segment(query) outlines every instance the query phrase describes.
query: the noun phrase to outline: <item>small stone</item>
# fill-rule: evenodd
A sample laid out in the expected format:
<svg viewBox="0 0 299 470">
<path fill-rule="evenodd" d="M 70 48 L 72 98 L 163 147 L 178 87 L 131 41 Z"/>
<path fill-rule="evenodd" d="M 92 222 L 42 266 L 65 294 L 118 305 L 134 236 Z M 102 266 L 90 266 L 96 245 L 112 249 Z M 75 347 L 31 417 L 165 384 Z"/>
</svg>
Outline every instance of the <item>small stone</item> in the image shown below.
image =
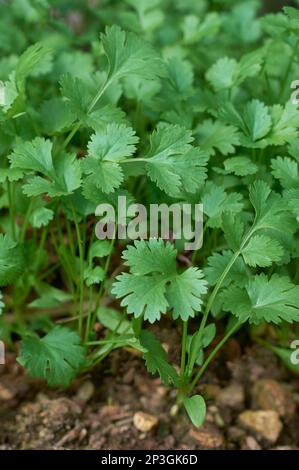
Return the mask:
<svg viewBox="0 0 299 470">
<path fill-rule="evenodd" d="M 239 421 L 240 425 L 251 431 L 255 432 L 259 436 L 265 439 L 271 443 L 275 443 L 277 440 L 282 429 L 282 424 L 280 420 L 277 412 L 272 410 L 261 410 L 255 411 L 247 410 L 239 415 Z"/>
<path fill-rule="evenodd" d="M 189 432 L 190 437 L 191 437 L 204 449 L 215 449 L 220 448 L 224 446 L 224 439 L 222 434 L 218 430 L 218 429 L 213 427 L 209 425 L 203 425 L 200 429 L 196 430 L 192 428 Z"/>
<path fill-rule="evenodd" d="M 261 450 L 261 447 L 254 437 L 250 436 L 247 436 L 241 448 L 243 450 Z"/>
<path fill-rule="evenodd" d="M 15 395 L 14 395 L 13 391 L 6 387 L 5 385 L 1 384 L 0 385 L 0 401 L 9 401 L 13 399 Z"/>
<path fill-rule="evenodd" d="M 170 416 L 173 417 L 177 416 L 179 408 L 178 404 L 175 404 L 171 407 L 170 412 Z"/>
<path fill-rule="evenodd" d="M 133 421 L 135 428 L 144 433 L 151 431 L 153 428 L 157 426 L 158 422 L 158 418 L 150 414 L 139 411 L 135 413 L 133 417 Z"/>
<path fill-rule="evenodd" d="M 123 379 L 123 383 L 126 384 L 131 384 L 134 380 L 135 372 L 134 368 L 131 368 L 124 374 Z"/>
<path fill-rule="evenodd" d="M 234 442 L 239 442 L 244 438 L 245 434 L 245 430 L 240 428 L 236 426 L 232 426 L 228 428 L 228 439 Z"/>
<path fill-rule="evenodd" d="M 214 384 L 204 384 L 201 389 L 201 392 L 205 399 L 208 400 L 215 400 L 219 394 L 221 389 L 220 388 L 218 385 Z"/>
<path fill-rule="evenodd" d="M 77 393 L 77 397 L 84 402 L 88 402 L 92 397 L 94 395 L 95 389 L 94 384 L 90 381 L 86 381 L 80 386 Z"/>
<path fill-rule="evenodd" d="M 270 410 L 276 411 L 281 417 L 291 417 L 295 412 L 296 408 L 296 404 L 291 395 L 281 384 L 276 381 L 272 379 L 261 379 L 256 382 L 253 387 L 252 394 L 252 404 L 255 409 Z"/>
<path fill-rule="evenodd" d="M 221 407 L 227 407 L 231 408 L 235 410 L 242 410 L 244 407 L 244 403 L 245 397 L 243 385 L 235 383 L 230 385 L 227 387 L 221 390 L 217 398 L 217 404 Z"/>
</svg>

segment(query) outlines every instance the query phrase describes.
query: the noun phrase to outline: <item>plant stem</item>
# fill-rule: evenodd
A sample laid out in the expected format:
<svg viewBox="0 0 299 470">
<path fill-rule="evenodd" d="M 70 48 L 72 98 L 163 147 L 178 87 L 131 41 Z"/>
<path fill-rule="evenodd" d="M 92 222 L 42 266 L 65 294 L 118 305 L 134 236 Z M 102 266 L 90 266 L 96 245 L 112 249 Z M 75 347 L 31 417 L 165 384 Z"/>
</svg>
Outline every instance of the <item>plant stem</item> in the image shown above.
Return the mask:
<svg viewBox="0 0 299 470">
<path fill-rule="evenodd" d="M 91 112 L 94 108 L 101 97 L 112 82 L 111 78 L 105 82 L 100 89 L 93 99 L 87 110 L 87 114 L 91 113 Z M 80 128 L 80 127 L 82 123 L 80 119 L 74 126 L 73 128 L 67 136 L 64 141 L 60 150 L 64 150 L 68 145 L 74 136 Z"/>
<path fill-rule="evenodd" d="M 111 241 L 110 252 L 106 260 L 104 268 L 104 275 L 103 280 L 101 284 L 96 304 L 91 324 L 91 328 L 93 328 L 95 322 L 96 316 L 97 311 L 99 307 L 104 291 L 105 285 L 104 285 L 106 280 L 110 265 L 113 249 L 116 239 L 116 228 L 115 226 L 113 237 Z"/>
<path fill-rule="evenodd" d="M 205 371 L 208 366 L 212 361 L 218 352 L 224 344 L 235 331 L 240 327 L 241 323 L 242 322 L 237 322 L 228 332 L 217 345 L 210 354 L 196 375 L 194 379 L 191 384 L 191 386 L 189 392 L 191 393 L 196 384 Z"/>
<path fill-rule="evenodd" d="M 292 67 L 293 63 L 297 53 L 298 53 L 299 41 L 299 40 L 297 40 L 290 58 L 289 61 L 282 83 L 279 95 L 277 101 L 280 102 L 284 96 L 288 82 L 289 77 Z"/>
<path fill-rule="evenodd" d="M 29 221 L 31 213 L 34 203 L 34 199 L 31 199 L 27 209 L 20 234 L 20 241 L 23 242 L 24 242 L 26 234 L 27 229 L 29 224 Z"/>
<path fill-rule="evenodd" d="M 9 206 L 9 215 L 11 227 L 12 236 L 15 241 L 16 239 L 16 234 L 15 217 L 13 188 L 12 184 L 8 181 L 7 182 L 7 190 Z"/>
<path fill-rule="evenodd" d="M 204 313 L 203 317 L 200 324 L 197 341 L 198 349 L 200 348 L 201 341 L 204 328 L 205 328 L 209 313 L 212 306 L 219 290 L 221 287 L 227 275 L 241 252 L 237 251 L 231 259 L 222 274 L 219 278 L 208 300 Z M 191 374 L 194 366 L 198 351 L 194 352 L 194 358 L 192 362 L 189 367 L 190 372 Z"/>
<path fill-rule="evenodd" d="M 246 236 L 245 236 L 243 241 L 239 250 L 235 252 L 233 256 L 223 272 L 219 278 L 208 300 L 201 323 L 199 329 L 197 341 L 198 349 L 200 348 L 201 341 L 203 332 L 211 309 L 218 292 L 230 270 L 241 253 L 244 247 L 254 232 L 255 229 L 253 224 L 253 226 Z M 194 354 L 194 360 L 189 364 L 189 369 L 191 375 L 194 366 L 197 354 L 197 350 Z"/>
<path fill-rule="evenodd" d="M 81 237 L 80 229 L 78 220 L 76 212 L 74 207 L 72 204 L 72 210 L 76 231 L 80 263 L 80 273 L 79 296 L 79 311 L 78 328 L 78 332 L 80 337 L 82 336 L 83 326 L 83 311 L 84 289 L 84 249 Z"/>
<path fill-rule="evenodd" d="M 183 330 L 182 343 L 181 354 L 181 358 L 180 377 L 183 385 L 185 372 L 186 358 L 186 351 L 187 341 L 188 325 L 188 321 L 183 321 Z"/>
</svg>

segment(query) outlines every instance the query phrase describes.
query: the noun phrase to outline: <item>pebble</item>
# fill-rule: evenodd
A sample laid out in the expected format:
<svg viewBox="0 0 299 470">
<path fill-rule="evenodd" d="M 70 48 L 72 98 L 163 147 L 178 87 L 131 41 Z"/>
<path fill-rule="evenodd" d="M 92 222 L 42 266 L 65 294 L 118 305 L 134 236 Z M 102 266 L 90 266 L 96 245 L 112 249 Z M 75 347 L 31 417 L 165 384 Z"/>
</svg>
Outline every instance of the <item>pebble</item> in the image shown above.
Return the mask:
<svg viewBox="0 0 299 470">
<path fill-rule="evenodd" d="M 296 404 L 293 398 L 290 393 L 286 390 L 284 386 L 272 379 L 263 379 L 259 380 L 254 384 L 252 392 L 252 404 L 253 408 L 257 409 L 266 410 L 271 410 L 275 411 L 282 417 L 291 417 L 295 413 L 296 409 Z"/>
<path fill-rule="evenodd" d="M 77 393 L 77 397 L 84 402 L 88 402 L 92 397 L 94 395 L 95 389 L 94 384 L 90 381 L 85 381 L 79 388 Z"/>
<path fill-rule="evenodd" d="M 230 385 L 219 392 L 217 399 L 217 404 L 221 407 L 228 407 L 235 410 L 242 410 L 244 407 L 244 403 L 245 397 L 243 385 L 235 383 Z"/>
<path fill-rule="evenodd" d="M 9 401 L 13 399 L 15 395 L 14 395 L 13 391 L 6 387 L 5 385 L 1 384 L 0 385 L 0 401 Z"/>
<path fill-rule="evenodd" d="M 143 433 L 146 433 L 150 431 L 157 426 L 158 422 L 158 418 L 150 414 L 139 411 L 134 414 L 133 418 L 133 422 L 136 429 Z"/>
<path fill-rule="evenodd" d="M 275 411 L 271 410 L 262 410 L 254 411 L 248 410 L 243 412 L 239 416 L 239 422 L 241 426 L 249 430 L 255 432 L 259 436 L 265 439 L 270 443 L 275 443 L 277 440 L 282 429 L 282 424 L 279 418 L 279 414 Z"/>
<path fill-rule="evenodd" d="M 244 442 L 241 447 L 242 450 L 261 450 L 261 447 L 255 438 L 251 436 L 247 436 L 244 441 Z"/>
<path fill-rule="evenodd" d="M 192 437 L 202 448 L 207 449 L 215 449 L 220 448 L 224 446 L 224 439 L 222 434 L 215 428 L 211 426 L 203 425 L 199 430 L 191 429 L 189 432 L 190 437 Z"/>
<path fill-rule="evenodd" d="M 215 384 L 204 384 L 201 389 L 201 392 L 205 399 L 208 400 L 212 400 L 217 399 L 218 396 L 221 390 L 219 386 Z"/>
</svg>

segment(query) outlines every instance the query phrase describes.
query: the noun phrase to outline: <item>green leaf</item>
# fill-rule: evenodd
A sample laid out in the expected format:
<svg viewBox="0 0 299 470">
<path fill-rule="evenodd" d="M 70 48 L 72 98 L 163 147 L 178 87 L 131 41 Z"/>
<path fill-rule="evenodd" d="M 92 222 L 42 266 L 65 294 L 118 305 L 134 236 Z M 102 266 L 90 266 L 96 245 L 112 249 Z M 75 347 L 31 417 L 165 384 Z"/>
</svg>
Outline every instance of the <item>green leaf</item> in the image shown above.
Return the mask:
<svg viewBox="0 0 299 470">
<path fill-rule="evenodd" d="M 91 259 L 96 258 L 101 258 L 107 256 L 111 253 L 112 249 L 111 243 L 107 240 L 97 240 L 91 245 L 89 255 Z"/>
<path fill-rule="evenodd" d="M 239 212 L 243 208 L 242 198 L 241 194 L 233 193 L 227 194 L 224 189 L 220 186 L 218 186 L 212 182 L 208 182 L 205 186 L 204 191 L 202 197 L 203 211 L 209 218 L 207 222 L 208 226 L 213 227 L 220 227 L 222 223 L 222 214 L 227 212 L 235 214 Z"/>
<path fill-rule="evenodd" d="M 216 91 L 219 91 L 231 88 L 234 84 L 236 79 L 238 68 L 238 64 L 236 60 L 228 57 L 223 57 L 216 62 L 208 71 L 206 74 L 207 79 Z"/>
<path fill-rule="evenodd" d="M 152 134 L 150 140 L 150 151 L 145 155 L 146 167 L 146 171 L 151 180 L 162 190 L 171 196 L 178 197 L 181 191 L 186 188 L 188 192 L 193 193 L 202 185 L 206 177 L 206 166 L 208 158 L 206 154 L 198 149 L 191 146 L 193 139 L 191 132 L 180 126 L 160 123 L 157 128 Z"/>
<path fill-rule="evenodd" d="M 296 374 L 299 374 L 299 363 L 293 363 L 291 360 L 292 355 L 295 351 L 289 348 L 286 348 L 274 346 L 269 344 L 267 347 L 277 355 L 281 360 L 286 367 L 292 372 Z"/>
<path fill-rule="evenodd" d="M 71 381 L 75 376 L 85 361 L 85 352 L 83 346 L 81 346 L 79 336 L 75 333 L 64 327 L 57 326 L 42 338 L 28 336 L 24 338 L 21 344 L 21 353 L 17 360 L 22 366 L 26 368 L 31 376 L 45 379 L 50 386 L 68 386 Z"/>
<path fill-rule="evenodd" d="M 274 177 L 278 179 L 283 187 L 284 188 L 289 189 L 294 188 L 294 189 L 299 187 L 299 180 L 298 163 L 288 157 L 283 158 L 278 156 L 277 158 L 271 160 L 272 173 Z"/>
<path fill-rule="evenodd" d="M 202 297 L 207 291 L 207 284 L 205 280 L 203 280 L 203 272 L 195 268 L 191 267 L 182 273 L 172 277 L 167 292 L 166 296 L 169 303 L 173 308 L 173 318 L 176 319 L 180 318 L 184 321 L 188 320 L 188 318 L 195 316 L 195 313 L 200 311 L 203 303 Z"/>
<path fill-rule="evenodd" d="M 121 184 L 123 180 L 123 173 L 120 164 L 125 158 L 133 154 L 136 148 L 135 145 L 139 140 L 132 128 L 126 126 L 113 123 L 106 126 L 106 128 L 92 135 L 88 145 L 88 156 L 81 161 L 81 166 L 84 173 L 88 175 L 84 180 L 83 189 L 83 193 L 90 191 L 90 185 L 105 193 L 114 192 Z"/>
<path fill-rule="evenodd" d="M 105 272 L 103 268 L 99 266 L 93 268 L 91 267 L 86 267 L 84 271 L 84 279 L 86 283 L 87 287 L 92 285 L 101 283 L 104 280 L 105 276 Z"/>
<path fill-rule="evenodd" d="M 238 131 L 236 127 L 228 125 L 220 121 L 213 121 L 210 119 L 208 119 L 199 124 L 196 129 L 195 132 L 201 149 L 205 152 L 210 156 L 215 154 L 215 148 L 222 154 L 227 155 L 235 152 L 235 147 L 239 145 L 240 141 Z"/>
<path fill-rule="evenodd" d="M 133 335 L 133 331 L 131 323 L 125 318 L 125 314 L 121 314 L 117 311 L 113 309 L 106 307 L 101 306 L 97 312 L 97 317 L 101 325 L 113 332 L 117 329 L 117 333 L 120 335 L 124 334 L 124 333 Z"/>
<path fill-rule="evenodd" d="M 242 218 L 234 213 L 230 212 L 226 212 L 222 214 L 222 229 L 224 233 L 225 238 L 230 248 L 235 251 L 238 251 L 241 246 L 245 228 Z"/>
<path fill-rule="evenodd" d="M 54 213 L 52 210 L 45 207 L 39 207 L 33 211 L 31 215 L 30 220 L 31 223 L 34 228 L 39 228 L 43 226 L 47 226 L 52 219 L 53 221 Z"/>
<path fill-rule="evenodd" d="M 203 423 L 205 419 L 206 413 L 206 406 L 204 398 L 200 395 L 194 395 L 191 397 L 184 397 L 183 401 L 185 409 L 191 421 L 195 427 L 200 427 Z"/>
<path fill-rule="evenodd" d="M 152 47 L 133 33 L 122 31 L 118 26 L 114 25 L 106 28 L 104 35 L 101 35 L 102 44 L 109 63 L 109 68 L 108 79 L 118 79 L 130 75 L 137 75 L 144 78 L 151 79 L 161 76 L 165 73 L 162 61 Z"/>
<path fill-rule="evenodd" d="M 133 313 L 136 318 L 144 314 L 144 319 L 153 323 L 169 310 L 173 310 L 173 319 L 180 317 L 184 320 L 194 316 L 196 312 L 201 310 L 202 301 L 201 296 L 207 292 L 206 281 L 202 279 L 202 272 L 196 268 L 190 268 L 181 273 L 177 273 L 176 262 L 176 250 L 169 242 L 165 243 L 161 240 L 151 239 L 147 242 L 143 240 L 137 241 L 124 252 L 123 257 L 126 261 L 125 264 L 130 267 L 131 273 L 124 273 L 117 277 L 113 285 L 112 292 L 118 298 L 123 298 L 121 305 L 127 307 L 128 313 Z"/>
<path fill-rule="evenodd" d="M 36 43 L 28 48 L 20 57 L 15 72 L 15 78 L 17 87 L 20 92 L 24 92 L 24 86 L 26 78 L 31 74 L 35 72 L 35 74 L 45 72 L 47 72 L 49 67 L 49 62 L 51 59 L 52 54 L 50 49 L 41 43 Z M 43 64 L 43 67 L 40 65 Z"/>
<path fill-rule="evenodd" d="M 221 58 L 210 68 L 206 74 L 206 78 L 217 92 L 232 88 L 233 86 L 240 85 L 246 78 L 255 76 L 260 71 L 263 58 L 263 52 L 259 50 L 253 52 L 243 56 L 239 62 L 232 58 L 226 57 Z"/>
<path fill-rule="evenodd" d="M 221 253 L 213 253 L 208 259 L 207 266 L 203 270 L 209 284 L 210 285 L 215 285 L 229 263 L 233 256 L 233 252 L 228 250 Z M 223 282 L 223 286 L 227 286 L 234 282 L 238 285 L 244 286 L 247 281 L 248 277 L 245 264 L 239 256 Z"/>
<path fill-rule="evenodd" d="M 247 320 L 251 323 L 258 324 L 264 322 L 279 324 L 283 321 L 291 323 L 299 320 L 299 286 L 295 286 L 287 277 L 281 277 L 275 274 L 269 281 L 266 275 L 261 274 L 250 279 L 244 290 L 235 286 L 230 286 L 225 295 L 224 305 L 224 309 L 230 312 L 244 322 Z"/>
<path fill-rule="evenodd" d="M 243 156 L 245 157 L 233 157 L 225 160 L 224 163 L 225 172 L 229 174 L 232 173 L 238 176 L 244 176 L 251 175 L 257 173 L 258 169 L 258 166 L 250 160 L 250 158 Z"/>
<path fill-rule="evenodd" d="M 46 192 L 51 197 L 55 197 L 70 194 L 81 185 L 81 176 L 80 163 L 76 159 L 75 155 L 65 153 L 61 154 L 54 160 L 52 154 L 52 142 L 39 137 L 30 142 L 21 142 L 17 144 L 13 152 L 9 157 L 11 164 L 11 169 L 16 169 L 25 174 L 40 173 L 44 176 L 29 176 L 27 183 L 23 186 L 24 192 L 27 196 L 36 196 Z"/>
<path fill-rule="evenodd" d="M 117 277 L 116 281 L 113 285 L 112 293 L 118 298 L 124 297 L 121 303 L 121 307 L 126 307 L 129 314 L 133 314 L 137 318 L 143 315 L 145 320 L 148 320 L 151 324 L 160 319 L 161 315 L 166 313 L 169 305 L 166 298 L 166 280 L 164 276 L 160 275 L 156 275 L 155 277 L 143 276 L 136 276 L 132 274 L 123 273 L 123 274 Z"/>
<path fill-rule="evenodd" d="M 69 108 L 67 104 L 63 99 L 59 98 L 54 98 L 43 102 L 40 109 L 40 115 L 42 126 L 46 133 L 51 134 L 59 133 L 69 129 L 74 121 L 74 116 Z"/>
<path fill-rule="evenodd" d="M 0 234 L 0 286 L 5 286 L 14 283 L 19 277 L 23 272 L 25 265 L 24 257 L 23 248 L 15 242 L 7 235 Z"/>
<path fill-rule="evenodd" d="M 266 141 L 268 145 L 273 145 L 280 146 L 291 142 L 298 137 L 299 118 L 298 108 L 290 101 L 283 107 L 280 105 L 274 105 L 271 110 L 271 114 L 273 123 L 272 125 L 272 129 Z"/>
<path fill-rule="evenodd" d="M 140 341 L 142 345 L 147 351 L 144 355 L 144 357 L 148 371 L 153 374 L 159 373 L 161 379 L 164 384 L 168 386 L 172 384 L 177 386 L 178 382 L 178 376 L 176 371 L 167 361 L 167 355 L 161 344 L 157 339 L 154 334 L 148 331 L 142 331 L 140 335 Z"/>
<path fill-rule="evenodd" d="M 249 241 L 245 247 L 242 251 L 242 255 L 247 265 L 254 267 L 258 266 L 263 267 L 269 267 L 274 262 L 280 261 L 282 257 L 284 252 L 282 247 L 276 240 L 269 237 L 265 235 L 254 235 Z"/>
<path fill-rule="evenodd" d="M 287 204 L 281 196 L 274 192 L 266 182 L 258 180 L 250 187 L 249 197 L 252 204 L 255 209 L 256 216 L 254 225 L 256 230 L 273 230 L 284 233 L 287 232 L 292 233 L 292 227 L 290 226 L 288 208 Z"/>
<path fill-rule="evenodd" d="M 176 268 L 176 251 L 173 245 L 169 243 L 165 243 L 161 240 L 150 239 L 147 243 L 146 240 L 136 241 L 134 245 L 129 245 L 123 253 L 122 257 L 125 261 L 125 265 L 130 267 L 131 273 L 135 275 L 145 275 L 153 273 L 168 274 L 172 274 Z"/>
<path fill-rule="evenodd" d="M 266 136 L 269 132 L 271 128 L 272 123 L 268 108 L 263 103 L 258 100 L 251 100 L 245 107 L 243 118 L 248 131 L 248 135 L 252 142 L 256 142 Z"/>
<path fill-rule="evenodd" d="M 1 291 L 0 292 L 0 315 L 2 315 L 4 310 L 5 305 L 3 301 L 3 295 Z"/>
</svg>

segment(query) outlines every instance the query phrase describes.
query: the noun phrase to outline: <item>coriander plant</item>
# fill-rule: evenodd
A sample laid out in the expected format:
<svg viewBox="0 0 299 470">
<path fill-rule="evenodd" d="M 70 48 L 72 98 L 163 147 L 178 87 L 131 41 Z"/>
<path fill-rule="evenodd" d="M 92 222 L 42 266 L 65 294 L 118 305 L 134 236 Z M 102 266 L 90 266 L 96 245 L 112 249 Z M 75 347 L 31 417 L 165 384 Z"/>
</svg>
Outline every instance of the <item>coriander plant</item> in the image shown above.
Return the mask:
<svg viewBox="0 0 299 470">
<path fill-rule="evenodd" d="M 290 325 L 299 321 L 299 172 L 299 109 L 292 97 L 291 83 L 299 77 L 299 10 L 288 6 L 280 13 L 262 15 L 260 0 L 171 1 L 167 0 L 83 1 L 12 0 L 0 3 L 0 211 L 0 338 L 13 350 L 21 340 L 18 362 L 33 376 L 43 378 L 50 386 L 68 385 L 76 375 L 95 366 L 116 348 L 130 347 L 139 350 L 150 373 L 159 374 L 163 383 L 176 388 L 178 403 L 183 405 L 194 425 L 201 426 L 205 417 L 205 401 L 196 388 L 206 369 L 228 339 L 241 328 L 248 328 L 252 335 L 282 356 L 281 349 L 256 334 L 256 326 L 272 325 L 293 335 Z M 119 196 L 126 196 L 128 202 L 145 204 L 203 204 L 204 218 L 203 247 L 194 251 L 185 252 L 183 240 L 143 239 L 134 241 L 118 239 L 115 226 L 111 240 L 96 239 L 96 206 L 106 202 L 116 208 Z M 176 364 L 171 364 L 158 338 L 156 326 L 162 318 L 168 319 L 168 328 L 177 328 L 181 336 L 181 355 Z M 77 12 L 79 22 L 72 22 L 72 10 Z M 98 323 L 105 328 L 106 336 L 94 326 Z"/>
</svg>

